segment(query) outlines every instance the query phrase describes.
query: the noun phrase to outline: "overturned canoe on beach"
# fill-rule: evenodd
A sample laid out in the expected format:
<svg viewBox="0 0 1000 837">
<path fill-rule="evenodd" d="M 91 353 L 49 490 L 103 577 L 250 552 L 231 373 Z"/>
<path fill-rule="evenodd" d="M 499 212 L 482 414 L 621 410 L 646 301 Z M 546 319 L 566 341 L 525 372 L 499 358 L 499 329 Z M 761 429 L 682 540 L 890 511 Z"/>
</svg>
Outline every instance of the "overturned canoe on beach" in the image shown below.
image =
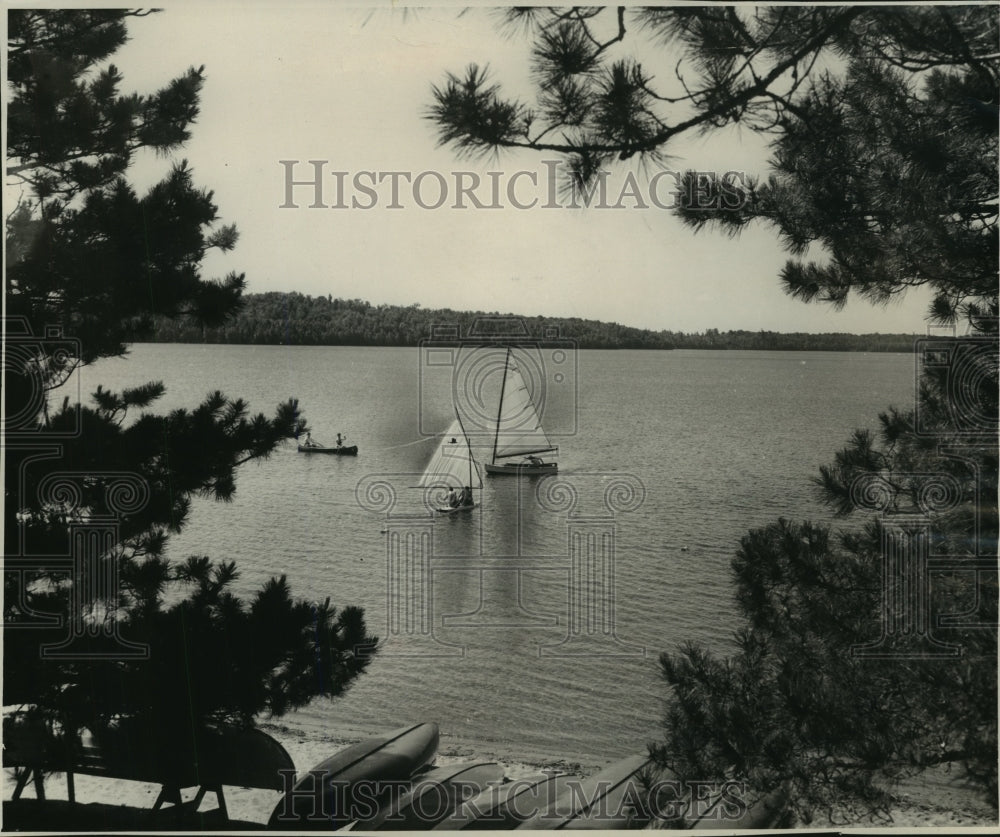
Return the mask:
<svg viewBox="0 0 1000 837">
<path fill-rule="evenodd" d="M 350 746 L 330 757 L 300 776 L 292 790 L 285 794 L 274 810 L 268 822 L 268 829 L 338 829 L 358 819 L 370 819 L 376 815 L 385 799 L 395 787 L 398 795 L 404 784 L 408 788 L 411 774 L 432 761 L 437 751 L 439 732 L 437 724 L 423 723 L 397 729 Z"/>
<path fill-rule="evenodd" d="M 554 797 L 554 801 L 517 826 L 518 830 L 581 829 L 623 829 L 644 827 L 650 820 L 648 807 L 645 803 L 646 791 L 645 775 L 654 769 L 649 756 L 633 756 L 619 761 L 590 777 L 574 781 Z"/>
<path fill-rule="evenodd" d="M 540 811 L 547 810 L 574 778 L 566 774 L 558 775 L 542 773 L 492 786 L 464 802 L 446 819 L 435 826 L 435 830 L 511 830 Z"/>
<path fill-rule="evenodd" d="M 355 830 L 370 831 L 402 831 L 429 830 L 451 814 L 462 800 L 479 794 L 487 787 L 501 783 L 505 772 L 500 764 L 489 762 L 479 763 L 463 763 L 439 767 L 414 776 L 411 789 L 395 799 L 391 799 L 370 819 L 357 821 Z"/>
<path fill-rule="evenodd" d="M 742 787 L 736 786 L 731 793 L 719 793 L 712 796 L 707 800 L 698 800 L 704 807 L 699 816 L 688 826 L 691 830 L 714 829 L 738 830 L 785 827 L 780 822 L 788 807 L 789 792 L 787 787 L 781 787 L 752 801 L 745 798 Z"/>
</svg>

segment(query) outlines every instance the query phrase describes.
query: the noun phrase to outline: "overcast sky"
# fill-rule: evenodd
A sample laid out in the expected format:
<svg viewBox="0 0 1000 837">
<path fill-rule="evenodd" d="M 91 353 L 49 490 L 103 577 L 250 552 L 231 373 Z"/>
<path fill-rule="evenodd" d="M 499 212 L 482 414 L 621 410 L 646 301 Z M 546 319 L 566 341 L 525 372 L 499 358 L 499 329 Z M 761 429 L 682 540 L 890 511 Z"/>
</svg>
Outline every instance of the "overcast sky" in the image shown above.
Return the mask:
<svg viewBox="0 0 1000 837">
<path fill-rule="evenodd" d="M 201 114 L 183 155 L 194 166 L 196 183 L 213 191 L 223 220 L 236 223 L 242 236 L 235 252 L 207 261 L 207 276 L 245 271 L 250 292 L 291 290 L 384 303 L 593 318 L 659 330 L 700 331 L 708 328 L 791 331 L 923 332 L 927 296 L 915 294 L 885 309 L 853 299 L 843 311 L 794 301 L 781 292 L 777 275 L 786 258 L 772 229 L 754 228 L 735 241 L 710 230 L 694 235 L 654 202 L 669 203 L 669 174 L 659 178 L 651 196 L 649 180 L 660 168 L 766 172 L 767 153 L 759 138 L 746 132 L 695 138 L 667 149 L 674 158 L 651 170 L 621 162 L 608 179 L 608 205 L 616 203 L 632 172 L 647 209 L 627 195 L 621 208 L 568 209 L 564 195 L 550 199 L 545 155 L 512 153 L 485 160 L 460 159 L 451 149 L 438 147 L 433 126 L 425 117 L 434 84 L 472 62 L 489 63 L 492 77 L 510 94 L 527 97 L 527 42 L 501 38 L 488 10 L 355 8 L 300 2 L 276 6 L 254 3 L 199 5 L 169 3 L 163 13 L 129 23 L 132 41 L 113 58 L 125 75 L 125 89 L 149 93 L 192 65 L 207 67 Z M 310 208 L 316 200 L 313 186 L 294 186 L 291 199 L 299 208 L 285 207 L 287 171 L 296 180 L 312 180 L 316 170 L 309 160 L 320 160 L 326 208 Z M 162 173 L 166 161 L 144 158 L 134 171 L 140 187 Z M 482 182 L 472 193 L 487 209 L 457 195 L 456 180 L 472 185 L 474 173 Z M 391 208 L 393 181 L 388 172 L 399 172 L 396 208 Z"/>
</svg>

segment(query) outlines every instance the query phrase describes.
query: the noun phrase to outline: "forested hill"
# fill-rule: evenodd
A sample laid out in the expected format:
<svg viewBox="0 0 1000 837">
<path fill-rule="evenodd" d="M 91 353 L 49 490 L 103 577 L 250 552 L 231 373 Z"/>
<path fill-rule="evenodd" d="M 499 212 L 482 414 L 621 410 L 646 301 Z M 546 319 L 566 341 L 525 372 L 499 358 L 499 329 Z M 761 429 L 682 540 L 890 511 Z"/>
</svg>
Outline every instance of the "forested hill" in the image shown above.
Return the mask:
<svg viewBox="0 0 1000 837">
<path fill-rule="evenodd" d="M 494 328 L 505 318 L 522 319 L 531 337 L 558 334 L 559 338 L 573 340 L 581 348 L 608 349 L 661 349 L 684 348 L 912 352 L 916 335 L 892 334 L 857 335 L 841 333 L 820 334 L 709 330 L 701 333 L 644 330 L 601 321 L 551 317 L 523 317 L 511 314 L 454 311 L 449 309 L 424 309 L 419 306 L 372 305 L 364 300 L 343 300 L 326 296 L 312 297 L 298 293 L 246 294 L 244 308 L 224 326 L 204 329 L 181 321 L 158 320 L 151 342 L 314 345 L 416 346 L 443 326 L 452 326 L 455 334 L 467 338 L 477 320 Z"/>
</svg>

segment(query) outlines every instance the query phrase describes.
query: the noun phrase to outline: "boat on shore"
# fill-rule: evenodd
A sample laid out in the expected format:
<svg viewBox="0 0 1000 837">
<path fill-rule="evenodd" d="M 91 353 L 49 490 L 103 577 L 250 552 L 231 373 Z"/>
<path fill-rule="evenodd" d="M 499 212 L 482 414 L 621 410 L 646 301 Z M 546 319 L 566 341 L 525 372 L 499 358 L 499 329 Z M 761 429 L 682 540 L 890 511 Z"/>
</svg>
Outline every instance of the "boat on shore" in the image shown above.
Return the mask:
<svg viewBox="0 0 1000 837">
<path fill-rule="evenodd" d="M 552 802 L 569 787 L 574 780 L 571 776 L 564 774 L 540 773 L 498 785 L 492 785 L 471 798 L 466 798 L 448 818 L 434 826 L 434 830 L 450 831 L 465 830 L 511 830 L 521 822 L 551 807 Z"/>
<path fill-rule="evenodd" d="M 277 803 L 268 822 L 267 829 L 338 829 L 357 819 L 372 816 L 387 799 L 373 795 L 373 789 L 385 794 L 409 786 L 411 774 L 432 762 L 437 752 L 440 731 L 435 723 L 421 723 L 399 728 L 379 736 L 372 737 L 344 749 L 323 761 L 301 776 L 292 789 Z"/>
<path fill-rule="evenodd" d="M 642 803 L 645 791 L 644 773 L 653 769 L 648 754 L 622 759 L 594 775 L 574 783 L 555 796 L 551 806 L 539 810 L 532 816 L 516 825 L 514 830 L 597 829 L 601 830 L 642 828 L 650 821 L 650 814 Z"/>
<path fill-rule="evenodd" d="M 543 461 L 539 454 L 556 452 L 558 448 L 551 443 L 542 427 L 535 404 L 520 372 L 510 347 L 508 347 L 505 360 L 504 373 L 495 425 L 493 452 L 491 461 L 483 464 L 488 475 L 540 475 L 558 473 L 557 463 Z"/>
<path fill-rule="evenodd" d="M 504 768 L 495 762 L 471 762 L 438 767 L 413 775 L 410 789 L 384 804 L 371 819 L 358 820 L 353 829 L 357 831 L 423 831 L 431 829 L 451 815 L 463 801 L 482 792 L 486 788 L 500 785 L 504 778 Z"/>
</svg>

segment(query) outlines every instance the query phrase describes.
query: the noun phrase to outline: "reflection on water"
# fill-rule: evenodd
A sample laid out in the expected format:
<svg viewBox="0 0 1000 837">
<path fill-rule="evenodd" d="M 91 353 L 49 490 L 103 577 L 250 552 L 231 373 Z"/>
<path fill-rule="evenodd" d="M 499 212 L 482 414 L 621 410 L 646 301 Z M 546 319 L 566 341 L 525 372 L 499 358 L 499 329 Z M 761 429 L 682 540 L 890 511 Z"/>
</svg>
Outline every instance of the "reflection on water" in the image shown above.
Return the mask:
<svg viewBox="0 0 1000 837">
<path fill-rule="evenodd" d="M 163 380 L 169 392 L 157 409 L 191 406 L 217 387 L 265 412 L 287 397 L 299 397 L 316 441 L 329 442 L 340 432 L 360 448 L 358 458 L 304 456 L 289 444 L 265 462 L 242 467 L 233 504 L 195 500 L 189 526 L 169 544 L 173 561 L 194 553 L 237 562 L 239 591 L 248 595 L 274 574 L 287 574 L 295 596 L 364 605 L 370 626 L 387 643 L 360 681 L 335 703 L 317 702 L 299 714 L 310 723 L 379 728 L 424 720 L 438 721 L 444 733 L 523 746 L 526 751 L 606 759 L 635 752 L 655 733 L 664 694 L 655 660 L 659 652 L 689 639 L 723 650 L 738 623 L 729 586 L 729 563 L 743 533 L 778 517 L 830 519 L 817 504 L 811 478 L 857 426 L 872 426 L 880 409 L 911 404 L 913 369 L 910 356 L 819 353 L 715 352 L 580 352 L 574 392 L 548 399 L 546 425 L 573 431 L 557 438 L 559 475 L 545 478 L 486 477 L 475 511 L 431 517 L 414 485 L 437 444 L 433 434 L 448 426 L 449 381 L 423 380 L 416 349 L 138 345 L 128 361 L 107 360 L 83 372 L 83 391 Z M 479 439 L 474 450 L 480 462 L 487 456 L 487 442 Z M 376 482 L 385 493 L 366 491 Z"/>
</svg>

